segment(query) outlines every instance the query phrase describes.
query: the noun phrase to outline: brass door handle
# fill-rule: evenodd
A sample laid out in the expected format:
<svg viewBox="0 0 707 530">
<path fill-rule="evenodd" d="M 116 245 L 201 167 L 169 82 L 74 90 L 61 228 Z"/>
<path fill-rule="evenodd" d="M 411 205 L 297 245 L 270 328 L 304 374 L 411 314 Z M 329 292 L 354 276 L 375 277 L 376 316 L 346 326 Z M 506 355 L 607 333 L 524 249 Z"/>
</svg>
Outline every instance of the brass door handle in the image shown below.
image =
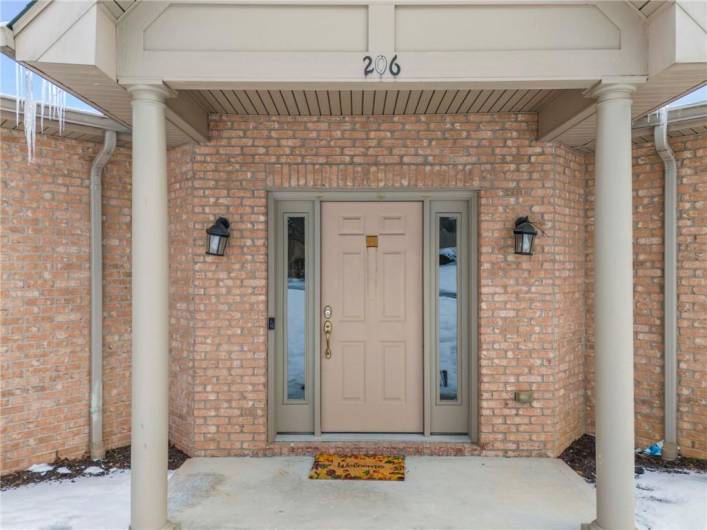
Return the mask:
<svg viewBox="0 0 707 530">
<path fill-rule="evenodd" d="M 326 341 L 325 356 L 326 359 L 330 359 L 332 354 L 330 346 L 330 340 L 333 327 L 332 323 L 329 319 L 324 322 L 324 332 Z"/>
</svg>

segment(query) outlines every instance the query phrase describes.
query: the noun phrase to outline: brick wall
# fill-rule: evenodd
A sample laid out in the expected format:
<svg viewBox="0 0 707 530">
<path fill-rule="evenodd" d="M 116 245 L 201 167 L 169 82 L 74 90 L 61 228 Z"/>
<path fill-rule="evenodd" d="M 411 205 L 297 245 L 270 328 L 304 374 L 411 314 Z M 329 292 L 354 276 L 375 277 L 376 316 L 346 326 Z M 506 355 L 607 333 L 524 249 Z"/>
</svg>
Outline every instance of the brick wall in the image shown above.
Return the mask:
<svg viewBox="0 0 707 530">
<path fill-rule="evenodd" d="M 707 214 L 707 136 L 672 142 L 678 161 L 678 210 L 678 305 L 679 317 L 678 324 L 679 408 L 678 441 L 682 454 L 705 459 L 707 455 Z"/>
<path fill-rule="evenodd" d="M 685 139 L 675 138 L 671 142 L 678 164 L 678 403 L 679 410 L 678 441 L 682 455 L 707 458 L 707 339 L 707 221 L 704 214 L 707 204 L 707 136 L 692 136 Z M 663 224 L 663 166 L 652 143 L 633 146 L 634 278 L 635 402 L 636 420 L 636 445 L 643 447 L 662 439 L 664 431 L 663 378 L 663 247 L 664 243 Z M 587 430 L 593 432 L 594 403 L 593 336 L 593 276 L 592 253 L 593 201 L 593 160 L 589 155 L 587 177 L 587 248 L 587 363 L 589 375 L 587 379 Z"/>
<path fill-rule="evenodd" d="M 170 227 L 170 440 L 192 455 L 278 454 L 311 453 L 316 445 L 266 444 L 266 306 L 267 266 L 266 189 L 338 188 L 343 189 L 480 189 L 480 431 L 482 452 L 491 455 L 555 455 L 593 424 L 593 356 L 592 289 L 593 159 L 561 146 L 535 142 L 536 117 L 531 114 L 318 118 L 212 116 L 212 140 L 204 145 L 179 147 L 168 152 Z M 0 224 L 2 263 L 0 342 L 2 367 L 2 473 L 59 456 L 80 456 L 88 447 L 89 338 L 88 171 L 97 148 L 93 143 L 39 136 L 37 163 L 27 166 L 23 136 L 2 129 L 2 204 Z M 706 458 L 707 302 L 707 228 L 705 219 L 707 136 L 672 141 L 679 164 L 680 443 L 683 454 Z M 637 442 L 642 445 L 662 438 L 662 166 L 651 144 L 634 150 L 636 389 Z M 108 448 L 130 443 L 130 150 L 118 148 L 104 174 L 104 435 Z M 528 214 L 542 229 L 533 258 L 513 255 L 510 231 L 515 217 Z M 228 253 L 221 259 L 204 255 L 204 229 L 222 214 L 234 222 Z M 412 454 L 475 454 L 478 450 L 464 444 L 396 446 Z M 513 402 L 513 391 L 532 389 L 536 398 L 530 406 Z M 342 445 L 336 450 L 380 450 L 379 445 Z"/>
<path fill-rule="evenodd" d="M 103 195 L 102 205 L 103 222 L 103 364 L 104 443 L 106 448 L 120 447 L 130 443 L 131 387 L 130 374 L 131 352 L 131 151 L 125 148 L 117 148 L 103 171 L 102 183 Z M 90 334 L 90 328 L 86 328 L 86 333 Z"/>
<path fill-rule="evenodd" d="M 194 256 L 195 251 L 194 244 L 192 146 L 187 145 L 168 151 L 169 229 L 170 290 L 170 319 L 169 432 L 170 440 L 179 448 L 189 454 L 193 453 L 194 425 L 193 395 L 194 381 L 194 303 L 193 296 Z"/>
<path fill-rule="evenodd" d="M 585 432 L 585 313 L 586 309 L 585 290 L 585 240 L 586 204 L 585 200 L 586 174 L 586 163 L 585 156 L 559 145 L 556 150 L 555 189 L 555 242 L 551 252 L 555 258 L 554 277 L 556 282 L 555 299 L 555 341 L 557 381 L 557 389 L 555 395 L 556 417 L 558 424 L 555 442 L 555 454 L 560 454 L 562 450 Z"/>
<path fill-rule="evenodd" d="M 89 169 L 98 147 L 92 143 L 38 136 L 35 163 L 27 165 L 24 134 L 2 128 L 0 146 L 0 242 L 1 248 L 0 319 L 1 386 L 0 415 L 0 472 L 23 468 L 33 463 L 52 460 L 57 456 L 78 457 L 88 450 L 88 420 L 90 323 L 89 208 Z M 128 432 L 124 360 L 129 351 L 129 259 L 125 247 L 129 224 L 129 153 L 120 148 L 106 170 L 104 205 L 105 271 L 108 284 L 104 295 L 105 305 L 105 437 L 108 444 L 123 445 Z"/>
<path fill-rule="evenodd" d="M 178 410 L 194 409 L 194 453 L 198 455 L 258 454 L 308 450 L 266 445 L 266 311 L 267 263 L 266 190 L 319 188 L 358 189 L 480 189 L 480 301 L 481 443 L 486 454 L 554 455 L 583 430 L 583 317 L 576 304 L 582 297 L 584 235 L 576 213 L 582 210 L 584 158 L 563 147 L 534 142 L 537 118 L 532 114 L 503 114 L 495 115 L 319 118 L 293 118 L 218 116 L 212 118 L 212 141 L 193 148 L 193 288 L 194 320 L 193 404 L 178 404 Z M 511 228 L 516 217 L 529 213 L 547 232 L 539 238 L 537 254 L 531 258 L 513 255 Z M 203 255 L 203 230 L 220 214 L 233 220 L 229 250 L 223 259 Z M 534 389 L 536 399 L 530 406 L 513 402 L 513 392 L 519 389 Z M 572 322 L 559 318 L 558 312 L 572 305 Z M 558 407 L 559 396 L 567 402 Z"/>
</svg>

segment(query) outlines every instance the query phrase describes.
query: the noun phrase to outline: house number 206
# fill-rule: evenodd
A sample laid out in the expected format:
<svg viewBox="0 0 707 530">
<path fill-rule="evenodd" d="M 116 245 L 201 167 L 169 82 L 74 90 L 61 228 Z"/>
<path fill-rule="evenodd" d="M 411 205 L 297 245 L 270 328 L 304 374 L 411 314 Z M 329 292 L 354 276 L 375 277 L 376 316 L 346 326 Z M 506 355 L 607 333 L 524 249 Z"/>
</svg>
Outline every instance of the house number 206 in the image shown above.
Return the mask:
<svg viewBox="0 0 707 530">
<path fill-rule="evenodd" d="M 387 58 L 383 55 L 379 55 L 374 58 L 369 55 L 363 57 L 364 68 L 363 72 L 365 77 L 375 72 L 382 76 L 383 76 L 387 70 L 394 77 L 400 75 L 401 68 L 397 60 L 397 54 L 392 57 L 389 63 Z"/>
</svg>

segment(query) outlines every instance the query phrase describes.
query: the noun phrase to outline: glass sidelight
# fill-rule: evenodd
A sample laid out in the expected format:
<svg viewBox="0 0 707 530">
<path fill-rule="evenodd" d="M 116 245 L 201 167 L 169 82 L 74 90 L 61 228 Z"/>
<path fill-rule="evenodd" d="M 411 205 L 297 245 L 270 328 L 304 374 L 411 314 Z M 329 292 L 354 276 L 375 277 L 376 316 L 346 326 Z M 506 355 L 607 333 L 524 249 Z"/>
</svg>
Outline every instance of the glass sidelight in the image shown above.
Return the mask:
<svg viewBox="0 0 707 530">
<path fill-rule="evenodd" d="M 301 216 L 287 216 L 287 288 L 286 297 L 287 319 L 287 400 L 301 400 L 305 398 L 306 380 L 305 372 L 306 362 L 306 342 L 305 338 L 306 316 L 306 252 L 305 218 Z"/>
<path fill-rule="evenodd" d="M 269 269 L 273 277 L 273 298 L 269 316 L 274 318 L 270 328 L 273 332 L 269 339 L 275 342 L 278 353 L 274 366 L 273 381 L 277 381 L 273 398 L 273 404 L 277 421 L 276 429 L 280 432 L 298 433 L 311 432 L 314 419 L 314 337 L 313 328 L 316 320 L 313 316 L 315 291 L 315 262 L 312 243 L 315 239 L 313 230 L 314 206 L 308 201 L 277 201 L 271 215 L 271 226 L 274 230 L 269 257 L 272 261 Z"/>
<path fill-rule="evenodd" d="M 456 401 L 458 397 L 458 380 L 459 364 L 458 355 L 459 347 L 458 332 L 459 274 L 458 259 L 459 255 L 458 240 L 458 228 L 459 220 L 458 216 L 448 216 L 444 215 L 438 217 L 438 259 L 437 270 L 438 280 L 437 285 L 438 307 L 438 368 L 439 372 L 438 385 L 439 399 L 443 401 Z"/>
<path fill-rule="evenodd" d="M 470 267 L 471 239 L 469 201 L 443 200 L 430 202 L 430 280 L 429 298 L 431 302 L 431 358 L 430 381 L 432 390 L 430 428 L 431 433 L 462 433 L 469 431 L 470 381 L 470 330 L 469 308 L 471 292 Z"/>
</svg>

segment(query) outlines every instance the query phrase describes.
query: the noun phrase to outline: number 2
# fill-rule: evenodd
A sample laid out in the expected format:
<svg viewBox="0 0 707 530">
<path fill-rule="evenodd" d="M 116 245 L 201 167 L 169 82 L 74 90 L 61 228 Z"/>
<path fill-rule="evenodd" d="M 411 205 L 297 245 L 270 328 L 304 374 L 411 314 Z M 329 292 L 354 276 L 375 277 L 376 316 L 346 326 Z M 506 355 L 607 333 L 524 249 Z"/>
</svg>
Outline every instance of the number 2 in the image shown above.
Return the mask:
<svg viewBox="0 0 707 530">
<path fill-rule="evenodd" d="M 367 76 L 375 71 L 372 65 L 373 61 L 372 57 L 368 55 L 363 57 L 363 62 L 365 63 L 364 70 L 364 75 Z"/>
<path fill-rule="evenodd" d="M 382 55 L 378 55 L 374 61 L 373 57 L 369 55 L 363 56 L 364 68 L 364 75 L 365 77 L 377 71 L 382 76 L 387 69 L 392 76 L 397 77 L 401 71 L 401 67 L 397 60 L 397 53 L 388 64 L 386 57 Z"/>
</svg>

